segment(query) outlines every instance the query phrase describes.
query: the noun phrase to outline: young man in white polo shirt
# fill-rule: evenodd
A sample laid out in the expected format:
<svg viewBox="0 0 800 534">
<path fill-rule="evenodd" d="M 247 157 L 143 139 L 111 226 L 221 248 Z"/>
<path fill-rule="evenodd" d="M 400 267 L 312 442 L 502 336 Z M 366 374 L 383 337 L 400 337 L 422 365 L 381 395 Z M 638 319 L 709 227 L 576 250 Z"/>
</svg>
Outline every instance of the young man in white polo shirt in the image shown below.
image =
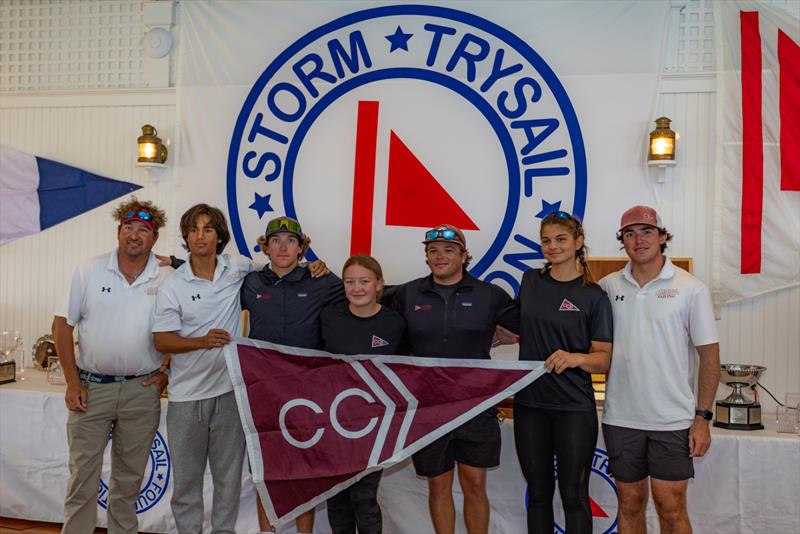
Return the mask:
<svg viewBox="0 0 800 534">
<path fill-rule="evenodd" d="M 230 239 L 227 221 L 219 209 L 201 203 L 189 209 L 181 218 L 180 227 L 190 259 L 181 266 L 159 292 L 153 328 L 155 347 L 166 353 L 172 353 L 167 428 L 174 469 L 174 486 L 171 505 L 179 534 L 193 534 L 203 532 L 203 481 L 206 464 L 210 464 L 213 486 L 212 531 L 216 534 L 234 534 L 239 505 L 245 439 L 222 347 L 242 331 L 239 293 L 243 279 L 252 269 L 250 262 L 221 254 Z"/>
<path fill-rule="evenodd" d="M 158 372 L 163 358 L 154 348 L 151 335 L 152 319 L 157 291 L 173 269 L 159 267 L 157 259 L 151 251 L 166 220 L 164 213 L 150 202 L 142 202 L 133 197 L 116 208 L 114 215 L 118 222 L 118 246 L 114 251 L 91 260 L 74 271 L 66 304 L 55 316 L 53 324 L 55 343 L 67 383 L 65 401 L 69 411 L 67 425 L 70 475 L 64 507 L 63 534 L 84 534 L 95 530 L 97 516 L 97 502 L 104 450 L 112 433 L 112 469 L 109 484 L 108 511 L 108 533 L 113 534 L 134 534 L 139 530 L 135 508 L 143 475 L 160 418 L 160 394 L 166 386 L 167 376 Z M 76 362 L 73 340 L 74 327 L 77 327 L 80 352 Z"/>
<path fill-rule="evenodd" d="M 704 456 L 710 445 L 710 422 L 720 369 L 718 340 L 709 290 L 701 281 L 676 266 L 663 254 L 671 237 L 654 209 L 646 206 L 636 206 L 623 213 L 618 236 L 630 260 L 623 270 L 609 275 L 600 281 L 612 304 L 614 324 L 614 344 L 603 418 L 603 431 L 610 464 L 618 489 L 620 534 L 646 533 L 645 512 L 650 487 L 654 499 L 662 533 L 690 533 L 691 529 L 686 507 L 687 480 L 694 475 L 693 458 Z M 700 358 L 696 398 L 693 387 L 695 349 Z"/>
</svg>

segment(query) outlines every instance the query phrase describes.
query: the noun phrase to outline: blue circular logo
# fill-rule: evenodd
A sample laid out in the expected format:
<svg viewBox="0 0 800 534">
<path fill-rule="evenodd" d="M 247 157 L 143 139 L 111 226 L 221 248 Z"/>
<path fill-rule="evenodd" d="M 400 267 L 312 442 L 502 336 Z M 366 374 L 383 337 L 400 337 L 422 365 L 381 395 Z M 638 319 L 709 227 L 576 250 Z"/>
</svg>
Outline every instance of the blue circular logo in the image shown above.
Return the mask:
<svg viewBox="0 0 800 534">
<path fill-rule="evenodd" d="M 564 210 L 583 217 L 586 197 L 586 156 L 577 116 L 562 83 L 540 55 L 514 33 L 472 13 L 436 6 L 402 5 L 373 8 L 348 14 L 312 30 L 276 56 L 253 85 L 238 117 L 229 148 L 227 179 L 228 206 L 233 232 L 240 253 L 247 256 L 259 251 L 256 242 L 268 219 L 285 213 L 300 220 L 305 232 L 315 238 L 308 258 L 322 257 L 336 266 L 353 252 L 372 253 L 383 260 L 389 275 L 403 276 L 420 268 L 422 231 L 444 221 L 463 228 L 474 259 L 470 273 L 487 281 L 500 280 L 516 291 L 522 273 L 543 257 L 538 242 L 538 222 L 551 211 Z M 349 254 L 341 245 L 350 242 Z"/>
<path fill-rule="evenodd" d="M 156 432 L 150 451 L 144 479 L 136 503 L 136 513 L 140 514 L 148 510 L 157 504 L 164 495 L 169 483 L 171 467 L 171 460 L 166 440 L 160 432 Z M 109 488 L 105 480 L 101 478 L 98 497 L 98 505 L 107 510 Z"/>
</svg>

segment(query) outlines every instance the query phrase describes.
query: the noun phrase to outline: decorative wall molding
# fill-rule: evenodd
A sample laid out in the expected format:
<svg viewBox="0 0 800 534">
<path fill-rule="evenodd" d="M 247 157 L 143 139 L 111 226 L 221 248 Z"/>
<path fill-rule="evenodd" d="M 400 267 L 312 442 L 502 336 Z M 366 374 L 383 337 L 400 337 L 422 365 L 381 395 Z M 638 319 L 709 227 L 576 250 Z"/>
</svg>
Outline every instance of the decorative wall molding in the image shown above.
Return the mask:
<svg viewBox="0 0 800 534">
<path fill-rule="evenodd" d="M 0 109 L 31 108 L 91 107 L 130 107 L 153 106 L 174 106 L 176 102 L 176 92 L 174 88 L 161 88 L 157 89 L 88 90 L 25 92 L 12 92 L 0 93 Z"/>
</svg>

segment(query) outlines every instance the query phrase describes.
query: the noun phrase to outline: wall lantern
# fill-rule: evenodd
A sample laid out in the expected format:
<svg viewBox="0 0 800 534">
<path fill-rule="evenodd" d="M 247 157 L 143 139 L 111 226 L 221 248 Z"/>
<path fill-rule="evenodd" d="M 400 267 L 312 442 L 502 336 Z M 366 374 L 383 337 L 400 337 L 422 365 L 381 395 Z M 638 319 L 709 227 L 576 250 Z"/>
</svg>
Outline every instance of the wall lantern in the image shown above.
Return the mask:
<svg viewBox="0 0 800 534">
<path fill-rule="evenodd" d="M 137 164 L 155 164 L 162 165 L 166 162 L 168 155 L 167 147 L 163 145 L 161 140 L 157 135 L 157 129 L 151 125 L 147 124 L 142 127 L 142 134 L 138 139 L 138 155 Z"/>
<path fill-rule="evenodd" d="M 670 127 L 671 119 L 662 116 L 656 120 L 656 127 L 649 135 L 648 165 L 653 165 L 661 167 L 676 165 L 675 156 L 677 135 Z"/>
</svg>

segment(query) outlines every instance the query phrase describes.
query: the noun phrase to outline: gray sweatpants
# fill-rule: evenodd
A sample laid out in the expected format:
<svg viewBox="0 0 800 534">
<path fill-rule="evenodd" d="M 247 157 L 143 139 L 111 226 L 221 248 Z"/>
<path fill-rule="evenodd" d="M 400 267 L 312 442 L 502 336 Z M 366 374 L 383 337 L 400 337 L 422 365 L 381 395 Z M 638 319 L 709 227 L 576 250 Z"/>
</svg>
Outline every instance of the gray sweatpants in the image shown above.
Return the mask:
<svg viewBox="0 0 800 534">
<path fill-rule="evenodd" d="M 203 522 L 203 484 L 206 462 L 210 464 L 213 486 L 212 532 L 216 534 L 234 534 L 238 512 L 241 489 L 241 476 L 245 447 L 245 439 L 233 391 L 216 397 L 197 401 L 169 402 L 167 414 L 167 430 L 174 471 L 174 486 L 171 501 L 171 508 L 180 534 L 201 534 Z"/>
</svg>

